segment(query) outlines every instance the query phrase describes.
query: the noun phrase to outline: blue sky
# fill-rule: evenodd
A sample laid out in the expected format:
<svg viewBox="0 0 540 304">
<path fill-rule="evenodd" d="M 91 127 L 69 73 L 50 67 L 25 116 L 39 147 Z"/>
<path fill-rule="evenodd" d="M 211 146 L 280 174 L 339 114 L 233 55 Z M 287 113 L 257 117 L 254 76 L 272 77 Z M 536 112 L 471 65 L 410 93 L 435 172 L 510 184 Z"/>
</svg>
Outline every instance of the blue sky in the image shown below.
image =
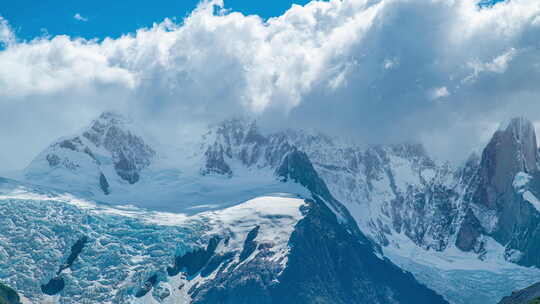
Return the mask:
<svg viewBox="0 0 540 304">
<path fill-rule="evenodd" d="M 9 21 L 19 39 L 30 40 L 36 36 L 40 36 L 45 32 L 52 36 L 63 34 L 75 37 L 93 38 L 116 37 L 126 33 L 133 32 L 139 28 L 151 26 L 155 22 L 160 22 L 165 18 L 175 18 L 180 21 L 195 8 L 199 1 L 195 0 L 161 0 L 157 1 L 137 0 L 128 1 L 98 0 L 89 1 L 85 0 L 64 1 L 58 0 L 18 0 L 14 1 L 4 1 L 0 6 L 0 16 Z M 306 4 L 308 0 L 280 0 L 264 1 L 242 0 L 225 0 L 225 8 L 241 12 L 245 14 L 256 14 L 264 18 L 278 16 L 290 8 L 293 3 L 300 4 Z M 77 14 L 81 15 L 79 19 L 73 18 Z"/>
</svg>

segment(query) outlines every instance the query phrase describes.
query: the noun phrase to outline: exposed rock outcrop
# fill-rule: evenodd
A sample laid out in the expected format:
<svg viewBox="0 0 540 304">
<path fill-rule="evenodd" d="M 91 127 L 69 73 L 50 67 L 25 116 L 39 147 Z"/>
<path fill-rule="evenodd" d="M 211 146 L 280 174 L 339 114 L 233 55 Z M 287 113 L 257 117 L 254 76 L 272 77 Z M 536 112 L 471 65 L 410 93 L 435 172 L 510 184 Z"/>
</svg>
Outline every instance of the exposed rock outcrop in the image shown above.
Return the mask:
<svg viewBox="0 0 540 304">
<path fill-rule="evenodd" d="M 463 199 L 466 203 L 467 213 L 462 223 L 457 237 L 456 244 L 461 250 L 482 252 L 483 245 L 481 240 L 483 235 L 492 237 L 501 244 L 506 245 L 506 255 L 507 259 L 520 264 L 529 266 L 533 265 L 540 266 L 540 258 L 537 253 L 540 248 L 540 214 L 535 205 L 537 196 L 540 192 L 540 174 L 537 166 L 538 156 L 536 137 L 533 123 L 523 118 L 515 118 L 502 125 L 494 134 L 491 140 L 484 150 L 476 172 L 468 186 L 474 193 L 469 196 L 465 195 Z"/>
<path fill-rule="evenodd" d="M 532 175 L 538 171 L 537 165 L 538 157 L 536 138 L 534 127 L 532 123 L 524 118 L 513 118 L 508 124 L 504 124 L 495 133 L 483 152 L 479 170 L 480 184 L 475 195 L 474 200 L 490 209 L 498 209 L 503 208 L 504 200 L 500 199 L 505 193 L 512 190 L 512 183 L 515 176 L 518 172 L 524 172 Z"/>
<path fill-rule="evenodd" d="M 11 288 L 8 286 L 1 283 L 0 284 L 0 304 L 21 304 L 21 301 L 19 296 L 16 291 Z"/>
<path fill-rule="evenodd" d="M 536 304 L 540 303 L 540 283 L 536 283 L 529 287 L 516 291 L 512 292 L 512 295 L 503 298 L 498 304 Z"/>
<path fill-rule="evenodd" d="M 112 182 L 116 182 L 119 178 L 129 184 L 133 184 L 139 181 L 141 172 L 152 163 L 156 153 L 133 129 L 130 121 L 118 114 L 105 112 L 92 122 L 88 128 L 79 135 L 66 138 L 60 140 L 50 146 L 34 159 L 25 172 L 26 179 L 34 183 L 42 184 L 57 187 L 62 183 L 67 189 L 81 192 L 100 192 L 107 195 L 114 191 Z"/>
</svg>

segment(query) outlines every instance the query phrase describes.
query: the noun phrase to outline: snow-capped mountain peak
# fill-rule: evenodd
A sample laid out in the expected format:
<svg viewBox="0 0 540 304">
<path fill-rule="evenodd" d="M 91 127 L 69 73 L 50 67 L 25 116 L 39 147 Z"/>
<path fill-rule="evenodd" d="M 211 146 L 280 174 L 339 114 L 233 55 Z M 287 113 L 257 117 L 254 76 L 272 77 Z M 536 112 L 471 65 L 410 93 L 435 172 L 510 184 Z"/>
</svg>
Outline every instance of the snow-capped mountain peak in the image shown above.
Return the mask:
<svg viewBox="0 0 540 304">
<path fill-rule="evenodd" d="M 35 158 L 25 170 L 24 175 L 26 180 L 40 184 L 50 185 L 54 187 L 61 185 L 67 186 L 67 190 L 73 190 L 90 193 L 97 192 L 107 194 L 114 190 L 114 184 L 121 183 L 133 184 L 138 181 L 142 170 L 150 165 L 156 153 L 143 139 L 132 130 L 131 122 L 122 116 L 112 112 L 106 112 L 101 115 L 79 134 L 73 136 L 60 139 L 48 147 Z"/>
</svg>

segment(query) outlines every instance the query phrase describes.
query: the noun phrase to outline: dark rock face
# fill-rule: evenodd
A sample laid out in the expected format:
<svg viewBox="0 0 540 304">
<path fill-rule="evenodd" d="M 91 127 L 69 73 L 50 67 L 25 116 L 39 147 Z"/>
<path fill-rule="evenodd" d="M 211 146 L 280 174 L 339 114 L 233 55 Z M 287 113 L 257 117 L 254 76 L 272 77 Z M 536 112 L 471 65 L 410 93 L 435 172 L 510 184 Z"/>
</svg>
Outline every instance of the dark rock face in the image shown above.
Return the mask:
<svg viewBox="0 0 540 304">
<path fill-rule="evenodd" d="M 102 173 L 101 172 L 99 182 L 101 190 L 103 191 L 103 193 L 107 195 L 110 194 L 109 184 L 104 174 Z"/>
<path fill-rule="evenodd" d="M 477 247 L 479 237 L 483 234 L 483 229 L 481 225 L 470 209 L 469 209 L 459 230 L 456 241 L 456 246 L 460 249 L 464 251 L 475 251 L 479 252 L 481 249 Z"/>
<path fill-rule="evenodd" d="M 135 293 L 135 297 L 138 298 L 140 298 L 144 296 L 149 292 L 151 291 L 158 281 L 158 278 L 156 274 L 154 274 L 147 279 L 142 287 Z"/>
<path fill-rule="evenodd" d="M 55 167 L 59 165 L 61 161 L 59 157 L 57 155 L 53 154 L 48 154 L 46 158 L 50 167 Z"/>
<path fill-rule="evenodd" d="M 498 304 L 535 304 L 540 303 L 540 282 L 521 290 L 512 292 L 512 295 L 503 298 Z"/>
<path fill-rule="evenodd" d="M 54 295 L 60 293 L 64 289 L 65 285 L 64 278 L 60 276 L 64 270 L 71 267 L 75 261 L 82 251 L 89 239 L 85 236 L 80 237 L 70 249 L 70 253 L 65 263 L 60 266 L 58 272 L 57 270 L 56 276 L 51 279 L 45 284 L 41 286 L 42 292 L 48 295 Z"/>
<path fill-rule="evenodd" d="M 64 265 L 61 266 L 58 272 L 59 275 L 63 270 L 71 267 L 75 261 L 82 251 L 84 247 L 88 241 L 88 237 L 84 236 L 83 235 L 71 248 L 70 254 L 68 257 Z"/>
<path fill-rule="evenodd" d="M 211 174 L 218 174 L 225 175 L 230 177 L 232 174 L 232 170 L 226 162 L 224 158 L 224 150 L 222 146 L 216 143 L 211 147 L 209 147 L 205 153 L 206 161 L 204 166 L 205 166 L 201 173 L 204 175 Z"/>
<path fill-rule="evenodd" d="M 174 276 L 184 269 L 188 276 L 192 276 L 199 272 L 208 262 L 212 257 L 220 241 L 220 237 L 214 237 L 210 239 L 206 249 L 198 249 L 187 253 L 181 256 L 176 256 L 173 267 L 168 267 L 167 270 L 169 276 Z"/>
<path fill-rule="evenodd" d="M 528 191 L 537 197 L 540 193 L 540 174 L 537 166 L 538 158 L 536 137 L 534 127 L 532 123 L 522 118 L 516 118 L 511 120 L 507 126 L 498 130 L 484 150 L 477 169 L 467 171 L 467 175 L 470 176 L 467 193 L 463 196 L 468 209 L 457 236 L 456 244 L 461 250 L 479 252 L 483 251 L 482 235 L 490 236 L 500 243 L 506 246 L 506 257 L 510 260 L 526 266 L 540 266 L 540 258 L 537 253 L 540 248 L 540 214 L 532 204 L 524 199 L 522 193 Z M 526 175 L 529 180 L 518 190 L 513 182 L 518 173 Z M 491 214 L 488 222 L 480 220 L 487 214 Z"/>
<path fill-rule="evenodd" d="M 18 295 L 16 291 L 9 287 L 5 285 L 0 283 L 0 304 L 21 304 L 19 295 Z"/>
<path fill-rule="evenodd" d="M 287 137 L 282 134 L 273 134 L 266 136 L 261 134 L 255 122 L 249 121 L 242 119 L 231 119 L 223 122 L 210 132 L 215 135 L 215 141 L 210 143 L 207 147 L 205 153 L 205 163 L 201 171 L 202 174 L 219 174 L 231 177 L 233 173 L 228 162 L 234 159 L 239 161 L 244 165 L 248 167 L 264 167 L 266 166 L 275 167 L 280 164 L 281 160 L 284 155 L 292 150 L 292 146 L 289 143 Z"/>
<path fill-rule="evenodd" d="M 337 224 L 337 220 L 334 214 L 323 204 L 319 202 L 314 205 L 304 220 L 299 223 L 291 238 L 292 247 L 288 266 L 280 278 L 280 284 L 276 289 L 277 297 L 282 298 L 296 299 L 296 303 L 447 303 L 444 299 L 430 290 L 416 282 L 412 275 L 404 272 L 388 260 L 377 257 L 373 248 L 370 244 L 360 242 L 342 226 Z M 333 280 L 326 280 L 330 276 Z"/>
<path fill-rule="evenodd" d="M 532 123 L 523 118 L 514 118 L 506 128 L 497 131 L 483 152 L 481 164 L 480 162 L 479 176 L 481 184 L 476 193 L 475 200 L 480 203 L 491 209 L 495 209 L 500 208 L 504 201 L 500 201 L 500 197 L 511 189 L 513 179 L 518 172 L 533 173 L 538 171 L 537 165 L 538 159 L 536 137 L 534 127 Z"/>
<path fill-rule="evenodd" d="M 41 285 L 41 289 L 44 294 L 51 295 L 55 295 L 59 293 L 64 289 L 65 285 L 64 279 L 63 278 L 58 276 L 53 278 L 43 285 Z"/>
<path fill-rule="evenodd" d="M 66 149 L 73 152 L 78 152 L 83 153 L 90 157 L 93 162 L 99 165 L 99 162 L 89 147 L 84 144 L 79 136 L 70 139 L 66 139 L 56 143 L 51 147 L 61 149 Z M 70 160 L 71 159 L 62 158 L 57 155 L 53 153 L 49 153 L 46 157 L 50 167 L 54 168 L 62 165 L 67 168 L 72 170 L 76 170 L 79 166 L 78 164 Z"/>
<path fill-rule="evenodd" d="M 225 267 L 230 263 L 233 258 L 234 258 L 235 254 L 234 252 L 227 252 L 229 253 L 221 254 L 216 254 L 210 258 L 210 259 L 206 265 L 201 271 L 201 275 L 202 277 L 206 277 L 216 270 L 220 267 L 224 268 Z"/>
<path fill-rule="evenodd" d="M 275 174 L 278 177 L 284 182 L 291 180 L 304 186 L 314 194 L 320 197 L 336 212 L 345 220 L 343 224 L 358 237 L 359 240 L 365 243 L 372 243 L 359 229 L 355 221 L 345 206 L 344 206 L 333 197 L 324 181 L 318 174 L 313 165 L 306 154 L 303 152 L 294 149 L 284 156 L 280 166 L 276 169 Z"/>
<path fill-rule="evenodd" d="M 243 249 L 241 253 L 240 254 L 240 261 L 243 261 L 251 255 L 255 250 L 257 246 L 257 242 L 255 240 L 258 234 L 260 227 L 256 226 L 249 232 L 245 240 Z"/>
</svg>

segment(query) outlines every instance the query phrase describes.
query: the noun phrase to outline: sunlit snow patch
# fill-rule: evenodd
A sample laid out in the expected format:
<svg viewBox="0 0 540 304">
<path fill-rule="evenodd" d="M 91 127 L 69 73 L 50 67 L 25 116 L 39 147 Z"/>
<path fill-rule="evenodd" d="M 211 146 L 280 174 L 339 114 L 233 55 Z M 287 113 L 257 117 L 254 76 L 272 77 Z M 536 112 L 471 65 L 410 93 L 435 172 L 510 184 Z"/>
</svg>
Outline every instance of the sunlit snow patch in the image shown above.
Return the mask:
<svg viewBox="0 0 540 304">
<path fill-rule="evenodd" d="M 528 185 L 532 177 L 532 176 L 524 172 L 520 172 L 516 174 L 513 182 L 513 186 L 517 193 L 521 194 L 524 200 L 529 202 L 539 213 L 540 211 L 540 200 L 528 189 Z"/>
</svg>

